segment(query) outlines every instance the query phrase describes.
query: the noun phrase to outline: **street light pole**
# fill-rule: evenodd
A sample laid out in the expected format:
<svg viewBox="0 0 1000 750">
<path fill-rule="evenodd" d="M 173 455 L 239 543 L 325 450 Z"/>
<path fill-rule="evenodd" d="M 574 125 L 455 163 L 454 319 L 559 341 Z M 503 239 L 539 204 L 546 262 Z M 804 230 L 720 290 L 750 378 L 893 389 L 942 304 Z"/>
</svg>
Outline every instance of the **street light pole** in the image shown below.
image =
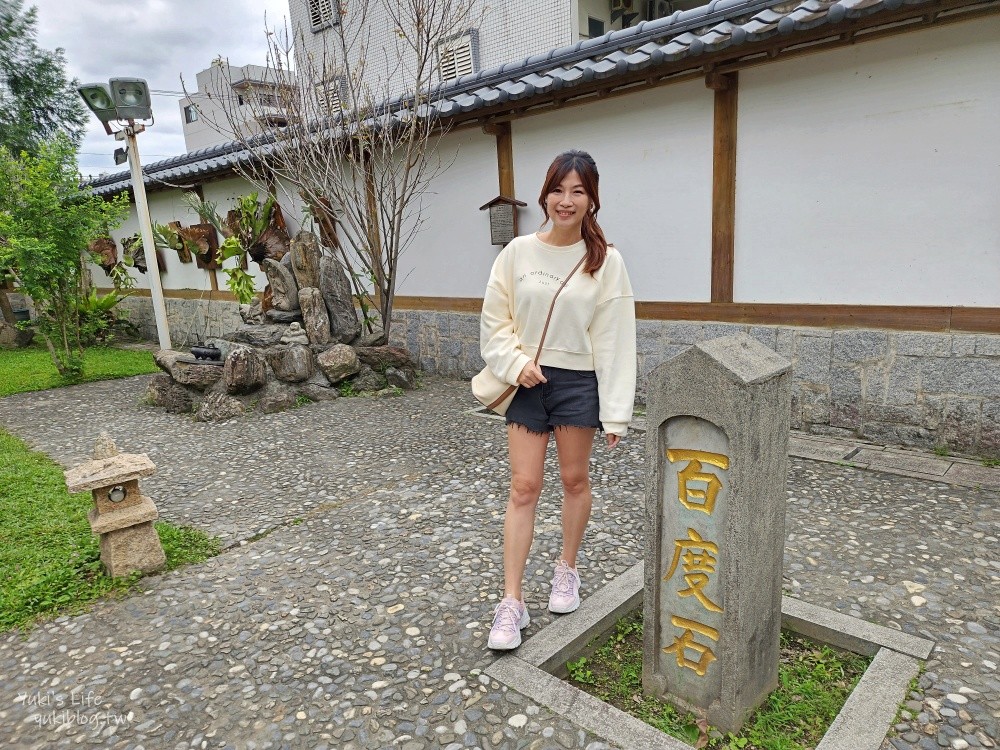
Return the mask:
<svg viewBox="0 0 1000 750">
<path fill-rule="evenodd" d="M 137 126 L 130 119 L 123 131 L 127 146 L 126 150 L 130 166 L 133 191 L 135 199 L 137 215 L 147 267 L 152 302 L 160 349 L 167 350 L 172 348 L 159 272 L 159 270 L 139 155 L 136 134 L 145 128 L 141 125 Z"/>
</svg>

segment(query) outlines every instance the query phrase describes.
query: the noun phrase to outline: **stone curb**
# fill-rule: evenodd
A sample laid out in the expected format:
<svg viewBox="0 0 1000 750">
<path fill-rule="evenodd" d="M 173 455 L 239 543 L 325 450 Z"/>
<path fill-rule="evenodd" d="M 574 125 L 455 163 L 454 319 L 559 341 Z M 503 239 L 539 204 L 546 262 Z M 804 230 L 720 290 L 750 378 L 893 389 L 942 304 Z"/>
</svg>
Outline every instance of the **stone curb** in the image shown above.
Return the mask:
<svg viewBox="0 0 1000 750">
<path fill-rule="evenodd" d="M 900 701 L 906 697 L 910 682 L 919 672 L 919 662 L 911 656 L 883 647 L 878 652 L 815 750 L 860 750 L 864 748 L 878 749 L 895 718 Z"/>
<path fill-rule="evenodd" d="M 694 750 L 691 746 L 659 731 L 626 713 L 574 687 L 567 682 L 529 664 L 515 656 L 505 656 L 486 669 L 486 674 L 513 689 L 548 707 L 570 722 L 606 740 L 613 745 L 630 750 Z"/>
<path fill-rule="evenodd" d="M 881 650 L 886 649 L 923 660 L 929 657 L 935 645 L 933 641 L 914 636 L 799 600 L 782 596 L 782 621 L 784 626 L 793 631 L 822 642 L 856 653 L 868 656 L 876 656 Z"/>
<path fill-rule="evenodd" d="M 987 467 L 976 461 L 955 456 L 942 457 L 920 450 L 909 450 L 869 442 L 862 439 L 839 439 L 792 431 L 790 435 L 789 452 L 791 456 L 851 467 L 857 469 L 877 471 L 922 480 L 972 488 L 1000 490 L 1000 469 Z M 486 412 L 484 407 L 479 406 L 466 410 L 469 415 L 504 422 L 504 417 Z M 629 432 L 646 433 L 646 417 L 634 417 Z"/>
<path fill-rule="evenodd" d="M 617 746 L 631 750 L 694 750 L 690 746 L 591 696 L 555 676 L 567 659 L 580 652 L 589 641 L 607 632 L 620 616 L 639 607 L 643 598 L 644 563 L 640 562 L 583 601 L 579 609 L 570 617 L 558 619 L 523 643 L 516 653 L 503 656 L 486 670 L 486 674 Z M 919 673 L 919 659 L 927 659 L 935 643 L 784 596 L 782 600 L 783 627 L 862 655 L 874 655 L 874 659 L 816 750 L 878 750 L 893 722 L 900 702 L 905 699 L 910 681 Z"/>
</svg>

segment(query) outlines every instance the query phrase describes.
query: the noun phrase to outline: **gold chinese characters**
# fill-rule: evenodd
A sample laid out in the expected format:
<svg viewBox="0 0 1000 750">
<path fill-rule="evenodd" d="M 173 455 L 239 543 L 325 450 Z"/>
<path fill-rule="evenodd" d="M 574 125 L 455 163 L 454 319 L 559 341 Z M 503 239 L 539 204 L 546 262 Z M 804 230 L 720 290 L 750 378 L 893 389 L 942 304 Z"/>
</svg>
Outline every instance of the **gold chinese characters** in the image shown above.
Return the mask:
<svg viewBox="0 0 1000 750">
<path fill-rule="evenodd" d="M 680 565 L 686 587 L 677 591 L 678 597 L 694 597 L 707 612 L 722 613 L 724 609 L 708 597 L 705 589 L 717 569 L 719 548 L 715 542 L 704 539 L 697 529 L 688 527 L 686 539 L 675 539 L 672 562 L 662 581 L 669 582 Z M 712 515 L 722 483 L 718 475 L 703 470 L 705 463 L 728 471 L 730 458 L 721 454 L 695 450 L 666 450 L 666 457 L 672 463 L 686 461 L 687 465 L 678 471 L 678 500 L 685 509 Z M 718 643 L 720 634 L 716 628 L 694 620 L 674 615 L 670 623 L 683 631 L 675 636 L 672 643 L 662 649 L 664 653 L 673 653 L 676 657 L 678 667 L 691 669 L 700 676 L 704 676 L 710 664 L 716 657 L 711 647 L 695 640 L 696 633 Z M 704 483 L 704 490 L 691 484 L 696 482 Z M 687 651 L 694 652 L 696 658 L 688 658 Z"/>
</svg>

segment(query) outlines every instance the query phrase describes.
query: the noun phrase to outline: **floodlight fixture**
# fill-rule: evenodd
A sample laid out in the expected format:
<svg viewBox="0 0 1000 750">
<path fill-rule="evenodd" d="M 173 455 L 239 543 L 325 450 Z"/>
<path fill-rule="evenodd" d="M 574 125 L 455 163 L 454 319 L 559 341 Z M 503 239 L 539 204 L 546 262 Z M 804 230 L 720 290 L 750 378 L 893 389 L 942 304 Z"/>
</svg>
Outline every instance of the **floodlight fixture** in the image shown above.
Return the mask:
<svg viewBox="0 0 1000 750">
<path fill-rule="evenodd" d="M 146 120 L 152 118 L 151 102 L 148 84 L 144 79 L 134 78 L 114 78 L 109 81 L 112 98 L 120 120 Z"/>
<path fill-rule="evenodd" d="M 88 107 L 98 118 L 103 124 L 119 118 L 108 84 L 102 83 L 90 83 L 82 85 L 77 88 Z"/>
<path fill-rule="evenodd" d="M 99 83 L 88 84 L 78 87 L 79 92 L 88 106 L 103 124 L 106 132 L 126 142 L 126 146 L 115 150 L 115 164 L 129 162 L 132 188 L 143 247 L 153 249 L 154 242 L 136 136 L 145 130 L 145 125 L 135 120 L 153 120 L 148 83 L 140 78 L 113 78 L 107 84 Z M 146 252 L 150 270 L 150 291 L 160 348 L 166 350 L 172 347 L 156 256 L 156 252 Z M 111 121 L 118 121 L 118 130 L 112 130 Z"/>
</svg>

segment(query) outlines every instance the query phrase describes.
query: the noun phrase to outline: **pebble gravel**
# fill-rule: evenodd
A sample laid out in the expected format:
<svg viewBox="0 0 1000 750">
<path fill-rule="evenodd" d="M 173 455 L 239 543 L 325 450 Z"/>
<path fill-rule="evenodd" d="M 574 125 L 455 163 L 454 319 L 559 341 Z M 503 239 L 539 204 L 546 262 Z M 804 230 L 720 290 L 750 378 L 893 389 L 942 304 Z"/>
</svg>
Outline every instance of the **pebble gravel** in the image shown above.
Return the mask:
<svg viewBox="0 0 1000 750">
<path fill-rule="evenodd" d="M 483 674 L 496 657 L 484 646 L 492 610 L 502 586 L 501 535 L 507 484 L 504 428 L 500 422 L 472 414 L 468 383 L 427 376 L 422 389 L 398 398 L 348 398 L 211 425 L 140 404 L 147 377 L 97 383 L 0 399 L 0 425 L 68 467 L 87 460 L 98 433 L 107 429 L 124 452 L 148 453 L 158 470 L 142 484 L 165 520 L 218 534 L 227 550 L 215 559 L 143 580 L 133 596 L 96 603 L 90 612 L 41 624 L 29 632 L 0 635 L 0 730 L 3 748 L 98 747 L 129 749 L 234 748 L 569 749 L 606 750 L 607 744 Z M 884 750 L 995 747 L 1000 717 L 1000 544 L 1000 494 L 796 458 L 789 463 L 785 593 L 877 623 L 933 639 L 937 645 Z M 636 431 L 611 455 L 599 445 L 592 461 L 595 507 L 579 565 L 586 597 L 643 558 L 643 436 Z M 526 637 L 554 621 L 545 608 L 553 561 L 560 545 L 558 471 L 551 451 L 524 593 L 533 619 Z"/>
</svg>

